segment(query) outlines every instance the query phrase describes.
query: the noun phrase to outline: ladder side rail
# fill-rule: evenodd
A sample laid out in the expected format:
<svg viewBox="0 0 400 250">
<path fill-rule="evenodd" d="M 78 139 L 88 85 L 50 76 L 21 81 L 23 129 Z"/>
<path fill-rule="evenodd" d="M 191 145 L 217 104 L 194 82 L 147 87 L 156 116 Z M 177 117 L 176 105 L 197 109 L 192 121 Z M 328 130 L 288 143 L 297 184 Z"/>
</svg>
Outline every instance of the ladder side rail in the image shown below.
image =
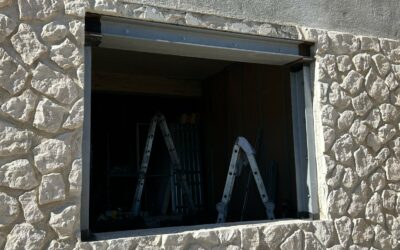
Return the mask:
<svg viewBox="0 0 400 250">
<path fill-rule="evenodd" d="M 157 117 L 153 117 L 148 133 L 145 148 L 143 152 L 143 156 L 140 169 L 135 193 L 134 198 L 132 210 L 132 212 L 134 216 L 138 216 L 139 215 L 140 207 L 140 203 L 143 191 L 145 180 L 145 176 L 147 171 L 151 153 L 152 146 L 154 139 L 155 131 L 157 123 Z"/>
<path fill-rule="evenodd" d="M 255 159 L 254 154 L 247 154 L 248 161 L 252 171 L 253 176 L 257 185 L 258 190 L 260 195 L 260 197 L 266 209 L 267 218 L 271 220 L 275 218 L 273 213 L 274 207 L 274 203 L 270 201 L 269 200 L 267 192 L 257 164 Z"/>
<path fill-rule="evenodd" d="M 182 167 L 175 147 L 169 130 L 167 124 L 163 115 L 159 115 L 159 125 L 163 135 L 166 145 L 172 161 L 173 167 L 176 173 L 178 173 L 178 180 L 180 183 L 182 187 L 184 194 L 184 195 L 188 202 L 189 208 L 194 211 L 194 204 L 186 179 L 186 175 L 181 173 Z"/>
<path fill-rule="evenodd" d="M 221 202 L 217 204 L 217 208 L 218 214 L 217 223 L 221 223 L 225 222 L 228 208 L 228 205 L 230 201 L 237 172 L 237 163 L 239 152 L 240 146 L 236 143 L 235 143 L 232 154 L 228 171 L 228 173 Z"/>
</svg>

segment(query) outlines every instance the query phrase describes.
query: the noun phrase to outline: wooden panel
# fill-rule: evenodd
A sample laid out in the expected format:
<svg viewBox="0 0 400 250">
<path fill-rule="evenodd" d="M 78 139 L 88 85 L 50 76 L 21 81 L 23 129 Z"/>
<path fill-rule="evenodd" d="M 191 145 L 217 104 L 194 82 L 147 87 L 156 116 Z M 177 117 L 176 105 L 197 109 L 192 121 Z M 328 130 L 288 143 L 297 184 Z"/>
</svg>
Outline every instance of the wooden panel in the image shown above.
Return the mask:
<svg viewBox="0 0 400 250">
<path fill-rule="evenodd" d="M 198 97 L 202 96 L 202 88 L 201 81 L 173 79 L 158 76 L 144 75 L 120 74 L 105 72 L 94 72 L 92 78 L 92 86 L 93 90 L 102 91 L 124 92 L 146 94 L 167 95 L 193 97 Z"/>
</svg>

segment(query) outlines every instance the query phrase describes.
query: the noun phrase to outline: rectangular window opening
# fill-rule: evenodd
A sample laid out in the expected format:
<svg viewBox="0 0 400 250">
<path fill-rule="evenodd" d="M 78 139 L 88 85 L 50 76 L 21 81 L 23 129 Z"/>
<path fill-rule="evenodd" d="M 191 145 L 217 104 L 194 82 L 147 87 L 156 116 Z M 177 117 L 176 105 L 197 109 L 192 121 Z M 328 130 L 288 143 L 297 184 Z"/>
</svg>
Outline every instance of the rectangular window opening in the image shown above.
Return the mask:
<svg viewBox="0 0 400 250">
<path fill-rule="evenodd" d="M 90 153 L 85 153 L 87 159 L 84 175 L 83 206 L 88 212 L 83 214 L 83 231 L 93 233 L 208 224 L 216 223 L 220 215 L 215 206 L 222 201 L 235 143 L 239 137 L 244 137 L 255 151 L 254 158 L 259 171 L 251 170 L 254 162 L 245 154 L 246 145 L 241 148 L 234 170 L 234 183 L 223 222 L 245 222 L 266 220 L 268 216 L 254 177 L 258 175 L 263 183 L 270 201 L 274 203 L 273 216 L 277 219 L 304 218 L 316 213 L 309 204 L 311 187 L 309 172 L 310 167 L 309 154 L 310 143 L 307 119 L 307 104 L 310 100 L 305 93 L 304 71 L 301 62 L 296 69 L 283 62 L 272 64 L 252 63 L 250 59 L 240 60 L 225 59 L 220 55 L 216 58 L 182 55 L 176 52 L 151 53 L 137 48 L 137 42 L 133 49 L 104 46 L 88 47 L 90 51 L 90 77 L 86 77 L 86 84 L 90 84 L 85 97 L 89 99 L 89 105 L 90 123 L 86 122 L 84 134 L 91 134 L 86 147 Z M 149 156 L 146 174 L 143 171 L 143 158 Z M 144 182 L 141 196 L 137 194 L 140 180 Z M 180 164 L 178 168 L 174 157 L 174 148 Z M 153 137 L 148 130 L 156 124 Z"/>
</svg>

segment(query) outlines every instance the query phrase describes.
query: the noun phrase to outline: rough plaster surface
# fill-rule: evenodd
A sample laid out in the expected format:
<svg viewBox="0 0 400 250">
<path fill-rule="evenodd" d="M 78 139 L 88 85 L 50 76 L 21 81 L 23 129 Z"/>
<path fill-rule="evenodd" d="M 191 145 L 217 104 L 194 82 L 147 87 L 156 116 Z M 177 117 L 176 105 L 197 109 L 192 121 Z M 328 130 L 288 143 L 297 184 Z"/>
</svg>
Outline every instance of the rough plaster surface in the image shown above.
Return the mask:
<svg viewBox="0 0 400 250">
<path fill-rule="evenodd" d="M 399 130 L 400 88 L 400 42 L 391 40 L 299 27 L 220 17 L 109 0 L 95 0 L 88 2 L 77 0 L 20 0 L 16 1 L 0 0 L 0 204 L 0 248 L 11 249 L 327 249 L 395 249 L 400 247 L 400 134 Z M 80 148 L 83 114 L 83 18 L 86 11 L 221 30 L 303 40 L 315 42 L 314 109 L 317 151 L 319 200 L 322 221 L 288 221 L 216 228 L 142 237 L 125 237 L 93 242 L 81 242 L 79 231 L 82 157 Z"/>
</svg>

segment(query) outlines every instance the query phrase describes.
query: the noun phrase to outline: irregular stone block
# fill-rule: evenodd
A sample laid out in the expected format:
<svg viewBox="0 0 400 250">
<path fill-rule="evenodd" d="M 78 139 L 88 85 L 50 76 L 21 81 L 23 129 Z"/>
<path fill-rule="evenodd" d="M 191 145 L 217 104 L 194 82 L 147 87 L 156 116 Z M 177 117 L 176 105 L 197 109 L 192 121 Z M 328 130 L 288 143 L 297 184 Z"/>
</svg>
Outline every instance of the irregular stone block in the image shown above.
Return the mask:
<svg viewBox="0 0 400 250">
<path fill-rule="evenodd" d="M 50 54 L 50 58 L 62 68 L 67 69 L 69 69 L 73 67 L 77 67 L 81 64 L 83 63 L 83 51 L 79 51 L 75 44 L 74 44 L 67 38 L 64 42 L 58 45 L 54 45 L 51 47 Z"/>
<path fill-rule="evenodd" d="M 358 176 L 354 170 L 350 168 L 345 168 L 344 171 L 342 182 L 343 187 L 349 190 L 351 190 L 357 185 L 359 180 Z"/>
<path fill-rule="evenodd" d="M 362 90 L 365 78 L 361 74 L 353 70 L 351 70 L 343 80 L 342 84 L 340 85 L 341 87 L 352 95 L 354 95 L 358 94 Z"/>
<path fill-rule="evenodd" d="M 329 246 L 335 243 L 337 239 L 337 237 L 335 233 L 335 230 L 333 221 L 329 220 L 321 220 L 319 221 L 314 221 L 313 224 L 314 228 L 315 226 L 315 231 L 314 235 L 323 245 L 328 246 Z"/>
<path fill-rule="evenodd" d="M 396 90 L 392 92 L 391 92 L 390 96 L 390 100 L 392 104 L 396 106 L 400 106 L 400 88 Z"/>
<path fill-rule="evenodd" d="M 2 42 L 15 30 L 16 26 L 16 24 L 13 19 L 5 15 L 1 14 L 0 15 L 0 42 Z M 0 6 L 1 8 L 1 3 Z"/>
<path fill-rule="evenodd" d="M 389 190 L 384 190 L 382 193 L 381 198 L 382 196 L 382 202 L 383 208 L 387 209 L 388 210 L 393 212 L 396 206 L 397 194 L 395 191 Z"/>
<path fill-rule="evenodd" d="M 336 141 L 332 147 L 332 150 L 334 153 L 336 160 L 346 165 L 352 164 L 353 157 L 354 143 L 352 137 L 348 134 L 344 134 Z"/>
<path fill-rule="evenodd" d="M 4 249 L 17 249 L 34 250 L 43 248 L 45 242 L 46 232 L 42 230 L 36 228 L 30 224 L 24 223 L 15 225 L 7 237 L 7 241 Z"/>
<path fill-rule="evenodd" d="M 262 244 L 259 229 L 255 227 L 251 227 L 247 228 L 242 228 L 240 229 L 241 233 L 241 238 L 246 240 L 241 241 L 241 249 L 259 249 Z"/>
<path fill-rule="evenodd" d="M 69 175 L 70 190 L 70 194 L 80 195 L 81 190 L 82 174 L 82 161 L 81 159 L 77 159 L 72 163 L 72 167 L 71 171 Z"/>
<path fill-rule="evenodd" d="M 78 67 L 77 72 L 77 76 L 78 80 L 77 82 L 78 86 L 82 89 L 84 88 L 84 73 L 85 69 L 84 68 L 84 64 L 82 64 Z"/>
<path fill-rule="evenodd" d="M 89 2 L 85 0 L 65 0 L 64 3 L 65 9 L 65 13 L 68 15 L 70 15 L 78 17 L 84 17 L 86 12 L 86 8 L 90 7 L 89 6 Z"/>
<path fill-rule="evenodd" d="M 298 230 L 295 232 L 290 236 L 281 244 L 280 249 L 285 250 L 299 249 L 303 249 L 304 234 L 302 230 Z"/>
<path fill-rule="evenodd" d="M 280 244 L 291 234 L 293 233 L 296 228 L 294 224 L 290 224 L 286 223 L 288 224 L 272 225 L 268 227 L 267 227 L 263 230 L 263 234 L 264 240 L 266 244 L 271 249 L 277 249 Z"/>
<path fill-rule="evenodd" d="M 346 110 L 341 113 L 338 119 L 338 128 L 342 130 L 347 130 L 352 124 L 355 117 L 355 115 L 354 111 Z"/>
<path fill-rule="evenodd" d="M 376 192 L 381 190 L 385 187 L 387 182 L 386 181 L 385 172 L 380 168 L 368 178 L 372 191 Z"/>
<path fill-rule="evenodd" d="M 67 30 L 66 26 L 58 22 L 51 22 L 43 26 L 41 34 L 42 39 L 47 42 L 50 43 L 54 43 L 59 42 L 64 39 L 67 34 L 68 30 Z"/>
<path fill-rule="evenodd" d="M 395 90 L 399 85 L 398 81 L 396 80 L 395 75 L 391 72 L 386 76 L 385 83 L 389 89 L 391 91 Z"/>
<path fill-rule="evenodd" d="M 388 155 L 387 156 L 388 153 L 386 149 L 385 150 L 380 152 L 380 156 L 376 158 L 371 154 L 369 153 L 367 148 L 365 146 L 361 145 L 358 150 L 355 151 L 354 156 L 357 174 L 361 177 L 363 177 L 367 176 L 372 173 L 375 169 L 387 159 Z"/>
<path fill-rule="evenodd" d="M 365 212 L 366 218 L 367 219 L 375 223 L 382 225 L 384 225 L 385 221 L 385 217 L 382 211 L 382 201 L 381 197 L 378 193 L 374 193 L 374 194 L 368 202 L 366 206 Z"/>
<path fill-rule="evenodd" d="M 38 97 L 37 95 L 33 93 L 30 89 L 25 90 L 21 95 L 14 97 L 11 98 L 2 104 L 0 108 L 2 112 L 3 112 L 10 117 L 18 121 L 22 122 L 26 122 L 30 120 L 32 116 L 35 109 L 36 104 Z"/>
<path fill-rule="evenodd" d="M 369 54 L 365 53 L 361 53 L 354 56 L 352 60 L 355 67 L 358 72 L 364 72 L 370 68 L 371 66 L 371 57 Z"/>
<path fill-rule="evenodd" d="M 346 55 L 341 55 L 336 57 L 337 66 L 340 72 L 345 72 L 349 71 L 352 67 L 352 63 L 350 57 Z"/>
<path fill-rule="evenodd" d="M 325 56 L 319 59 L 318 62 L 320 64 L 318 64 L 322 71 L 320 71 L 321 76 L 320 74 L 319 80 L 329 79 L 332 80 L 337 80 L 336 63 L 336 59 L 334 55 L 325 55 Z"/>
<path fill-rule="evenodd" d="M 368 201 L 372 193 L 371 189 L 366 181 L 362 180 L 360 184 L 354 191 L 352 194 L 352 200 L 349 207 L 348 212 L 353 218 L 354 218 L 360 215 L 364 211 L 366 204 Z"/>
<path fill-rule="evenodd" d="M 39 63 L 37 67 L 33 70 L 33 77 L 31 83 L 32 87 L 42 93 L 55 99 L 61 103 L 66 104 L 71 104 L 78 96 L 77 86 L 72 79 L 68 76 L 56 71 L 41 63 Z"/>
<path fill-rule="evenodd" d="M 47 20 L 56 15 L 62 7 L 62 2 L 55 0 L 18 0 L 19 11 L 20 13 L 20 18 L 23 20 L 33 20 L 37 19 L 42 20 Z"/>
<path fill-rule="evenodd" d="M 380 50 L 380 46 L 379 39 L 375 38 L 367 37 L 362 37 L 360 38 L 361 44 L 361 50 L 366 51 L 374 52 L 378 53 Z"/>
<path fill-rule="evenodd" d="M 0 56 L 1 60 L 0 67 L 0 87 L 8 92 L 12 95 L 16 94 L 23 90 L 27 81 L 28 76 L 28 72 L 12 58 L 9 55 L 4 49 L 0 48 Z"/>
<path fill-rule="evenodd" d="M 80 248 L 74 248 L 74 246 L 70 244 L 70 243 L 66 241 L 56 240 L 52 240 L 49 245 L 47 249 L 48 250 L 65 250 L 69 249 L 68 250 L 72 249 L 77 250 L 83 250 Z M 87 250 L 92 250 L 91 248 Z M 95 250 L 94 248 L 93 250 Z M 106 250 L 105 248 L 104 250 Z"/>
<path fill-rule="evenodd" d="M 382 120 L 385 122 L 392 122 L 396 121 L 399 116 L 399 113 L 396 107 L 391 104 L 386 103 L 379 105 L 379 109 L 381 112 Z"/>
<path fill-rule="evenodd" d="M 11 42 L 17 52 L 21 55 L 22 59 L 26 64 L 31 65 L 44 54 L 47 52 L 47 47 L 41 43 L 38 39 L 36 34 L 30 25 L 23 23 L 21 23 L 16 34 L 11 37 Z M 21 1 L 26 1 L 24 0 L 18 0 Z"/>
<path fill-rule="evenodd" d="M 37 204 L 37 190 L 32 190 L 32 191 L 22 194 L 19 198 L 20 203 L 21 203 L 25 219 L 28 223 L 35 223 L 40 221 L 45 218 L 42 212 L 39 208 Z"/>
<path fill-rule="evenodd" d="M 335 109 L 332 105 L 324 105 L 321 112 L 322 124 L 325 125 L 332 127 L 335 127 L 337 120 L 339 116 L 338 112 Z"/>
<path fill-rule="evenodd" d="M 330 214 L 332 218 L 336 218 L 345 214 L 349 206 L 351 201 L 347 194 L 343 189 L 344 188 L 339 188 L 338 190 L 334 190 L 329 193 L 328 200 L 328 206 L 329 214 Z"/>
<path fill-rule="evenodd" d="M 58 173 L 51 173 L 53 174 L 43 175 L 41 183 L 39 187 L 39 204 L 44 205 L 42 204 L 47 204 L 52 202 L 64 200 L 65 198 L 65 186 L 62 175 Z"/>
<path fill-rule="evenodd" d="M 326 249 L 316 238 L 313 234 L 313 233 L 308 232 L 304 232 L 304 249 L 310 249 L 321 250 Z"/>
<path fill-rule="evenodd" d="M 390 72 L 391 68 L 390 62 L 388 60 L 384 55 L 380 54 L 375 54 L 377 55 L 373 55 L 372 58 L 381 77 L 384 77 Z"/>
<path fill-rule="evenodd" d="M 393 236 L 396 239 L 400 239 L 400 222 L 399 218 L 397 218 L 390 214 L 386 214 L 386 224 L 389 231 Z"/>
<path fill-rule="evenodd" d="M 51 214 L 49 222 L 50 225 L 58 235 L 60 239 L 65 239 L 73 236 L 74 229 L 75 223 L 76 223 L 78 219 L 77 214 L 78 210 L 77 206 L 69 206 L 59 213 L 55 213 L 51 212 Z"/>
<path fill-rule="evenodd" d="M 333 82 L 330 87 L 331 91 L 329 94 L 329 101 L 330 103 L 338 108 L 343 109 L 349 106 L 351 102 L 351 98 L 343 91 L 341 89 L 338 83 L 337 82 Z"/>
<path fill-rule="evenodd" d="M 19 205 L 18 200 L 6 194 L 7 193 L 0 192 L 0 227 L 9 225 L 10 224 L 14 222 L 18 217 L 21 211 Z"/>
<path fill-rule="evenodd" d="M 29 190 L 35 187 L 39 184 L 32 167 L 28 160 L 24 159 L 19 159 L 21 160 L 16 160 L 9 163 L 5 164 L 0 167 L 0 185 L 15 189 Z"/>
<path fill-rule="evenodd" d="M 338 234 L 339 241 L 342 247 L 344 248 L 348 248 L 351 241 L 351 234 L 353 226 L 352 223 L 351 219 L 348 217 L 344 216 L 334 221 L 337 234 Z"/>
<path fill-rule="evenodd" d="M 400 181 L 400 162 L 398 158 L 396 157 L 390 157 L 386 162 L 385 166 L 386 176 L 388 180 L 393 181 Z"/>
<path fill-rule="evenodd" d="M 366 77 L 365 85 L 367 93 L 378 102 L 383 102 L 387 100 L 389 96 L 389 90 L 386 85 L 382 78 L 381 78 L 375 74 L 375 73 L 372 68 Z"/>
<path fill-rule="evenodd" d="M 65 113 L 67 112 L 64 107 L 58 105 L 46 98 L 44 98 L 38 103 L 33 123 L 34 126 L 39 129 L 45 131 L 49 133 L 56 133 L 60 129 Z"/>
<path fill-rule="evenodd" d="M 327 179 L 327 185 L 335 189 L 339 187 L 341 183 L 344 170 L 343 166 L 339 165 L 337 165 L 336 168 L 333 169 L 330 174 L 330 178 Z"/>
<path fill-rule="evenodd" d="M 352 99 L 352 104 L 355 111 L 357 115 L 362 116 L 363 116 L 369 112 L 373 106 L 373 104 L 370 98 L 366 92 L 365 91 L 353 98 Z"/>
<path fill-rule="evenodd" d="M 327 126 L 323 126 L 323 131 L 324 141 L 325 145 L 324 152 L 327 152 L 330 148 L 334 142 L 336 138 L 335 133 L 336 135 L 335 130 Z"/>
<path fill-rule="evenodd" d="M 354 243 L 363 246 L 369 246 L 371 241 L 374 239 L 374 231 L 372 227 L 363 219 L 362 218 L 358 218 L 353 220 L 354 226 L 352 234 L 352 238 Z"/>
<path fill-rule="evenodd" d="M 33 149 L 34 157 L 34 161 L 35 165 L 42 174 L 46 174 L 66 167 L 70 163 L 71 159 L 71 147 L 61 140 L 55 139 L 49 139 L 41 143 Z"/>
<path fill-rule="evenodd" d="M 365 141 L 366 136 L 368 135 L 369 131 L 368 127 L 362 122 L 358 119 L 356 119 L 351 126 L 349 131 L 352 136 L 353 136 L 356 143 L 359 144 Z M 378 112 L 379 114 L 379 111 Z"/>
<path fill-rule="evenodd" d="M 84 113 L 84 103 L 83 98 L 81 98 L 74 104 L 70 111 L 70 114 L 67 118 L 63 125 L 63 128 L 70 129 L 75 129 L 81 127 L 83 123 Z"/>
<path fill-rule="evenodd" d="M 373 128 L 377 129 L 381 121 L 381 117 L 379 109 L 373 109 L 368 115 L 364 122 Z"/>
<path fill-rule="evenodd" d="M 375 239 L 374 243 L 380 248 L 378 249 L 393 249 L 397 248 L 398 242 L 397 244 L 397 240 L 392 237 L 381 225 L 376 225 L 374 228 L 375 235 Z"/>
<path fill-rule="evenodd" d="M 84 24 L 83 22 L 78 20 L 74 20 L 74 21 L 69 22 L 69 30 L 70 32 L 74 37 L 78 45 L 83 45 L 84 43 Z"/>
<path fill-rule="evenodd" d="M 360 46 L 360 42 L 358 38 L 350 34 L 345 34 L 333 32 L 328 32 L 328 37 L 329 35 L 331 47 L 335 54 L 347 54 L 345 55 L 356 53 Z"/>
<path fill-rule="evenodd" d="M 219 230 L 218 229 L 217 234 L 222 245 L 240 245 L 241 241 L 241 234 L 239 230 L 237 229 L 231 228 L 227 228 L 225 229 Z"/>
<path fill-rule="evenodd" d="M 33 136 L 32 132 L 26 130 L 22 130 L 15 128 L 15 126 L 0 121 L 0 156 L 13 156 L 15 155 L 26 154 L 31 147 L 31 141 Z"/>
</svg>

